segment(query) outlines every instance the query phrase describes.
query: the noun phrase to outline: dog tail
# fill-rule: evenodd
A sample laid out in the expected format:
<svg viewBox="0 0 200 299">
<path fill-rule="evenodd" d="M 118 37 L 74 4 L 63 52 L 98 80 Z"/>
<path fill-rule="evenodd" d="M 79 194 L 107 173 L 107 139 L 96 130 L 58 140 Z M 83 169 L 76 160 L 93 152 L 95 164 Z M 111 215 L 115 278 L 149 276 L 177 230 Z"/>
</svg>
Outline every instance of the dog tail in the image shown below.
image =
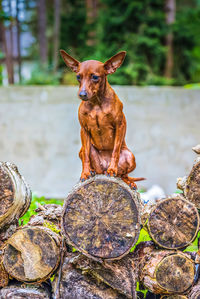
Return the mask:
<svg viewBox="0 0 200 299">
<path fill-rule="evenodd" d="M 133 178 L 134 181 L 139 181 L 146 180 L 146 178 L 140 177 L 138 178 Z"/>
</svg>

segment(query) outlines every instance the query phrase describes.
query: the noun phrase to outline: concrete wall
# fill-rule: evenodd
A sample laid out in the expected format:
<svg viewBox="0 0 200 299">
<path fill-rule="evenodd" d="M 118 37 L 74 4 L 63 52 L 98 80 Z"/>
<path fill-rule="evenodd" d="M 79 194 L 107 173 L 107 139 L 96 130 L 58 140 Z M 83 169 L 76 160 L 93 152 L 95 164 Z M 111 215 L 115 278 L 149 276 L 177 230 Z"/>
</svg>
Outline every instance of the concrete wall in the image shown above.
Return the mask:
<svg viewBox="0 0 200 299">
<path fill-rule="evenodd" d="M 80 177 L 81 169 L 81 163 L 78 157 L 80 147 L 79 126 L 77 115 L 78 106 L 80 102 L 77 96 L 77 87 L 9 87 L 0 89 L 0 161 L 11 161 L 17 164 L 20 170 L 33 190 L 39 194 L 54 197 L 64 197 Z M 124 104 L 124 110 L 128 124 L 126 140 L 129 147 L 136 156 L 137 166 L 134 176 L 145 176 L 148 180 L 139 184 L 139 187 L 149 188 L 153 184 L 159 184 L 168 194 L 176 190 L 176 178 L 189 172 L 191 168 L 195 155 L 190 148 L 200 142 L 200 90 L 187 90 L 182 88 L 130 87 L 121 87 L 115 86 L 114 88 Z"/>
</svg>

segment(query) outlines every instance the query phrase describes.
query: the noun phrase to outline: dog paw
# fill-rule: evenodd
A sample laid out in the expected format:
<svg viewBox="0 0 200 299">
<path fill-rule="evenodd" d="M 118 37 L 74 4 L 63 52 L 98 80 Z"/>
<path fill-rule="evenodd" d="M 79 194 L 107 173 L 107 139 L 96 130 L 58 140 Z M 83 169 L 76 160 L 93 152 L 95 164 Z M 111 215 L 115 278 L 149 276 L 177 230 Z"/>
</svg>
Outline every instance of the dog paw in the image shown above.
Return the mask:
<svg viewBox="0 0 200 299">
<path fill-rule="evenodd" d="M 86 173 L 82 173 L 80 179 L 81 182 L 83 182 L 88 179 L 91 178 L 91 173 L 89 172 L 84 172 Z"/>
<path fill-rule="evenodd" d="M 117 169 L 109 168 L 108 167 L 106 174 L 106 175 L 110 177 L 111 176 L 112 177 L 116 177 L 117 175 Z"/>
</svg>

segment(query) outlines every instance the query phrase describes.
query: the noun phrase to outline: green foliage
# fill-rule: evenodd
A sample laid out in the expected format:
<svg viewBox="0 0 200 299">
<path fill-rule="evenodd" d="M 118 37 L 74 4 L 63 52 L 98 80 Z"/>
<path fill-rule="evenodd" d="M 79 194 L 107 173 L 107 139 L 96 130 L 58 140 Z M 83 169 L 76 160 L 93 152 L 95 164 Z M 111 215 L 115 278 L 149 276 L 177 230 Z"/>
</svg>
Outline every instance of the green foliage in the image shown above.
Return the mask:
<svg viewBox="0 0 200 299">
<path fill-rule="evenodd" d="M 33 69 L 33 70 L 31 74 L 31 78 L 28 80 L 24 82 L 24 84 L 29 85 L 58 85 L 60 81 L 60 74 L 56 74 L 51 71 L 51 69 L 42 69 L 41 67 L 37 66 Z"/>
<path fill-rule="evenodd" d="M 27 224 L 31 216 L 37 214 L 34 210 L 38 208 L 38 204 L 44 205 L 45 204 L 54 204 L 63 205 L 63 200 L 53 199 L 47 199 L 43 196 L 41 197 L 37 197 L 33 192 L 32 197 L 32 199 L 31 204 L 28 211 L 27 212 L 22 218 L 19 219 L 23 221 L 23 224 Z"/>
<path fill-rule="evenodd" d="M 122 1 L 108 0 L 97 0 L 97 17 L 89 22 L 86 1 L 78 0 L 63 0 L 61 11 L 60 48 L 64 49 L 71 55 L 81 61 L 89 59 L 93 59 L 105 61 L 122 49 L 127 51 L 127 56 L 122 67 L 119 68 L 116 73 L 109 77 L 110 84 L 131 85 L 183 85 L 193 83 L 199 83 L 200 73 L 200 36 L 199 32 L 200 24 L 200 7 L 199 0 L 176 0 L 177 7 L 175 23 L 171 26 L 166 25 L 166 19 L 163 0 L 126 0 Z M 42 71 L 34 70 L 31 79 L 27 84 L 76 84 L 74 73 L 71 75 L 69 71 L 61 76 L 53 74 L 49 71 Z M 30 48 L 30 57 L 34 57 L 34 60 L 39 59 L 37 22 L 38 18 L 36 0 L 26 2 L 27 15 L 29 16 L 23 26 L 23 30 L 31 30 L 36 42 Z M 54 39 L 53 33 L 54 15 L 53 1 L 47 1 L 47 29 L 49 65 L 53 64 L 52 58 Z M 164 77 L 167 49 L 165 44 L 166 36 L 169 32 L 173 32 L 173 45 L 174 63 L 172 80 Z M 66 68 L 59 53 L 59 66 L 62 71 Z M 88 42 L 92 39 L 92 43 Z"/>
</svg>

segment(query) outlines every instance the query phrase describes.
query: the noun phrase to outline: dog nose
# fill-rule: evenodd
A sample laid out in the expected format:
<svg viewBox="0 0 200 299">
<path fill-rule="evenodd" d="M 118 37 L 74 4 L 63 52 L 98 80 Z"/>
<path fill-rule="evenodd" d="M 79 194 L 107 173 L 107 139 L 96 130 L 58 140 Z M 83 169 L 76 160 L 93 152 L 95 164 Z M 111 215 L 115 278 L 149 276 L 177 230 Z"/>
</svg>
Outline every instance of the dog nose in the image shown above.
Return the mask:
<svg viewBox="0 0 200 299">
<path fill-rule="evenodd" d="M 79 97 L 84 100 L 88 99 L 87 98 L 87 92 L 86 91 L 82 91 L 79 93 Z"/>
</svg>

